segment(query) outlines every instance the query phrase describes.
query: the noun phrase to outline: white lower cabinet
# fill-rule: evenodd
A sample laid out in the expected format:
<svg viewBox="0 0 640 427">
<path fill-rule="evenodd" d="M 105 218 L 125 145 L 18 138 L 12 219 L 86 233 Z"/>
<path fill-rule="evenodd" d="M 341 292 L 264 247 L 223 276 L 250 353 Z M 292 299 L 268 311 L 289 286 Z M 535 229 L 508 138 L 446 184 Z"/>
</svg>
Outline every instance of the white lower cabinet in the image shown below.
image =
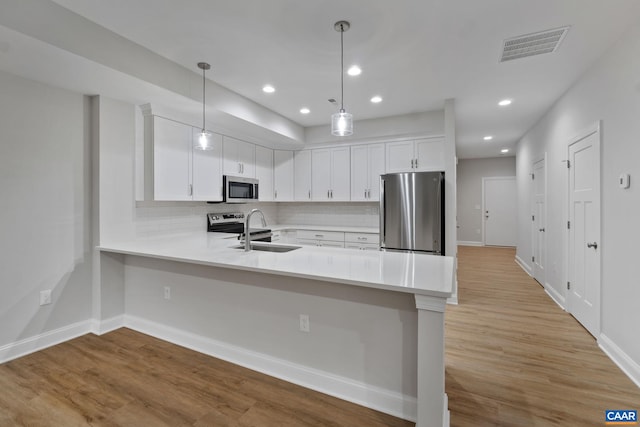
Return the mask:
<svg viewBox="0 0 640 427">
<path fill-rule="evenodd" d="M 364 250 L 379 250 L 379 234 L 375 233 L 357 233 L 345 232 L 345 248 Z"/>
<path fill-rule="evenodd" d="M 344 232 L 308 230 L 297 230 L 296 235 L 296 243 L 302 245 L 344 248 L 345 247 Z"/>
</svg>

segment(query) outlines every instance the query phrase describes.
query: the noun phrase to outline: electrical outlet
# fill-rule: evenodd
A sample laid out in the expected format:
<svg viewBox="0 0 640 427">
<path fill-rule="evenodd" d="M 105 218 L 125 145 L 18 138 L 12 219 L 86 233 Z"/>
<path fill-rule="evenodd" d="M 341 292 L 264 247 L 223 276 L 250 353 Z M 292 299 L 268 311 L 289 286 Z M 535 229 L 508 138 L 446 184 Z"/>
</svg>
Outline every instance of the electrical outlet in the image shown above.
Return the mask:
<svg viewBox="0 0 640 427">
<path fill-rule="evenodd" d="M 169 286 L 165 286 L 164 289 L 164 299 L 169 300 L 171 299 L 171 290 Z"/>
<path fill-rule="evenodd" d="M 47 305 L 51 304 L 51 290 L 44 290 L 40 292 L 40 306 Z"/>
<path fill-rule="evenodd" d="M 310 316 L 301 314 L 300 316 L 299 323 L 299 327 L 300 331 L 305 332 L 310 332 L 310 324 L 309 317 Z"/>
</svg>

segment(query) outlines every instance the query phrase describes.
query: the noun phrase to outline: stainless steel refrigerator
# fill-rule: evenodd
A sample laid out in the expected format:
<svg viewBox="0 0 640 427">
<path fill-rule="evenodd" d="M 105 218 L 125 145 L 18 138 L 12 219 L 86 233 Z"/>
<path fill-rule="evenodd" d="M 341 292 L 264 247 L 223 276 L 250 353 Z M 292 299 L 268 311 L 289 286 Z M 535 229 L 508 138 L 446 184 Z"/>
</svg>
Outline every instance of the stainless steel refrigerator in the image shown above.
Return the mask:
<svg viewBox="0 0 640 427">
<path fill-rule="evenodd" d="M 397 173 L 381 175 L 380 180 L 380 246 L 382 250 L 411 251 L 429 253 L 436 255 L 444 255 L 444 172 L 412 172 L 410 173 Z"/>
</svg>

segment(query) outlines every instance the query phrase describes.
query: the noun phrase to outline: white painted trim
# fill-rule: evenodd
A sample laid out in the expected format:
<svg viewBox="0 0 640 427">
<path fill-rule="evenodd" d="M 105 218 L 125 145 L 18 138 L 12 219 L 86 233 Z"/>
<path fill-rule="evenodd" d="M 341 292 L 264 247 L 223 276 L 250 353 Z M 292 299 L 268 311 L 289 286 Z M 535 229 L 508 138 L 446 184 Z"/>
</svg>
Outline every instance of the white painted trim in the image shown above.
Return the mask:
<svg viewBox="0 0 640 427">
<path fill-rule="evenodd" d="M 107 333 L 118 329 L 123 327 L 125 322 L 124 315 L 119 315 L 102 321 L 95 319 L 92 320 L 92 328 L 91 332 L 97 335 L 102 335 Z"/>
<path fill-rule="evenodd" d="M 640 365 L 636 362 L 603 333 L 601 333 L 597 341 L 599 346 L 602 350 L 640 389 Z"/>
<path fill-rule="evenodd" d="M 233 363 L 301 386 L 370 408 L 401 418 L 415 422 L 417 415 L 417 398 L 351 379 L 256 352 L 174 328 L 129 315 L 124 316 L 124 326 L 136 331 Z"/>
<path fill-rule="evenodd" d="M 91 332 L 92 328 L 92 321 L 86 320 L 27 338 L 0 347 L 0 363 L 4 363 L 9 361 L 44 349 L 73 339 Z"/>
<path fill-rule="evenodd" d="M 530 266 L 523 260 L 517 255 L 515 257 L 515 262 L 531 277 L 533 277 L 532 271 L 532 267 Z"/>
<path fill-rule="evenodd" d="M 484 246 L 483 242 L 477 241 L 459 241 L 458 240 L 457 245 L 462 246 L 469 246 L 480 247 Z"/>
<path fill-rule="evenodd" d="M 431 296 L 415 294 L 414 296 L 415 298 L 416 308 L 419 310 L 424 310 L 437 312 L 444 313 L 446 305 L 446 300 L 442 298 L 438 297 L 431 297 Z"/>
<path fill-rule="evenodd" d="M 550 298 L 562 309 L 566 311 L 565 304 L 565 297 L 562 295 L 551 286 L 547 283 L 546 282 L 544 286 L 545 291 Z"/>
<path fill-rule="evenodd" d="M 444 405 L 443 412 L 443 427 L 450 427 L 450 412 L 448 408 L 448 396 L 445 392 L 443 401 Z"/>
</svg>

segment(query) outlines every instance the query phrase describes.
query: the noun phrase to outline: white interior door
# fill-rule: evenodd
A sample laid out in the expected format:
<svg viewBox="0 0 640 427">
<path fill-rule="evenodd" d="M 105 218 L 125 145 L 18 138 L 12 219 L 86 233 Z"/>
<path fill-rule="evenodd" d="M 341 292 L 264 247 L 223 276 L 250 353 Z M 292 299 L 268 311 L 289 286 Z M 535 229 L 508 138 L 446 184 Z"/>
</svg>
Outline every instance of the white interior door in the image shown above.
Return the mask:
<svg viewBox="0 0 640 427">
<path fill-rule="evenodd" d="M 600 132 L 596 130 L 569 145 L 569 218 L 570 222 L 568 247 L 569 255 L 567 309 L 591 334 L 598 337 L 600 329 L 600 265 L 601 260 L 600 233 Z"/>
<path fill-rule="evenodd" d="M 484 244 L 494 246 L 516 246 L 516 210 L 517 198 L 516 181 L 515 177 L 493 177 L 489 178 L 483 178 L 483 212 Z"/>
<path fill-rule="evenodd" d="M 533 175 L 532 226 L 532 237 L 533 249 L 532 253 L 533 271 L 533 276 L 540 284 L 545 285 L 546 243 L 546 212 L 545 208 L 546 192 L 546 187 L 545 158 L 533 164 Z"/>
</svg>

